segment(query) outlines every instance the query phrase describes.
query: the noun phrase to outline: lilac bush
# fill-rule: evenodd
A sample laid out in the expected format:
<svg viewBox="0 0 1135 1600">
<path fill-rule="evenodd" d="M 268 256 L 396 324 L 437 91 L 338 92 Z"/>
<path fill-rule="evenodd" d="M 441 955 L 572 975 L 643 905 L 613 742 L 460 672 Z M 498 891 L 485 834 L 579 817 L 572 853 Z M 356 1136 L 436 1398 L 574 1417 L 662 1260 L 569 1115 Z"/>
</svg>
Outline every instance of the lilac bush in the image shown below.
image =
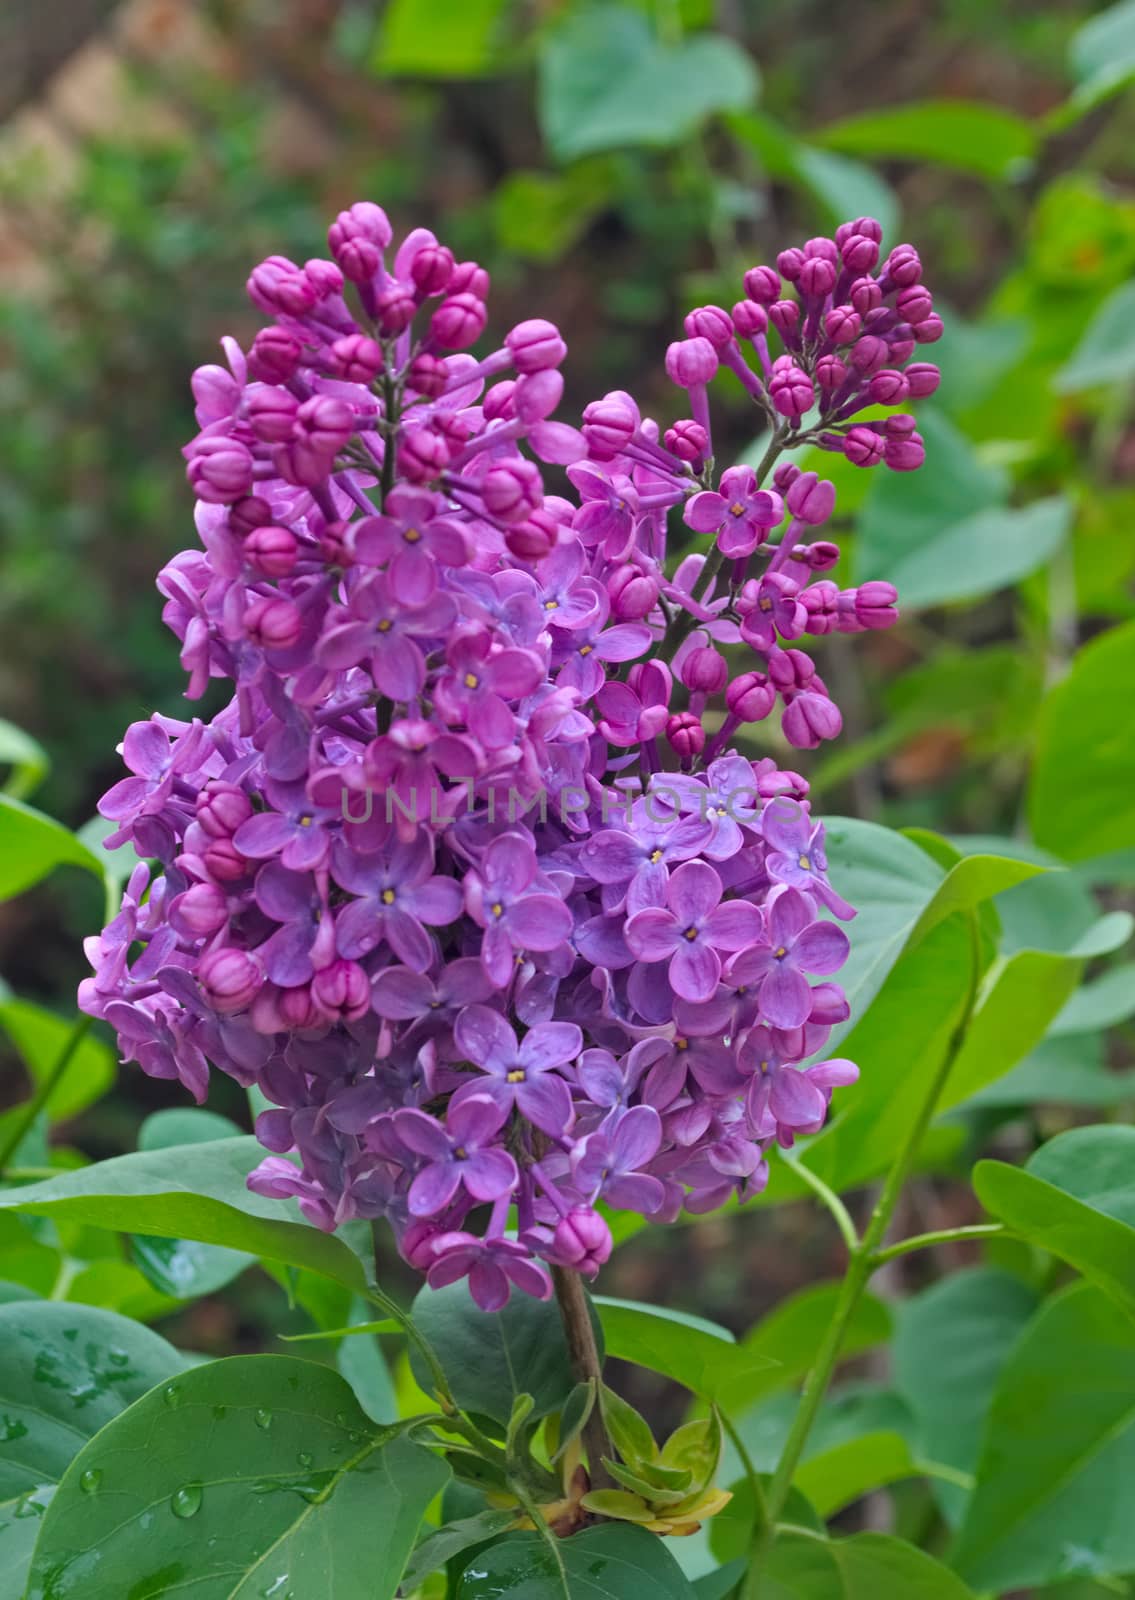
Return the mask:
<svg viewBox="0 0 1135 1600">
<path fill-rule="evenodd" d="M 852 1062 L 817 1059 L 849 1008 L 837 982 L 853 911 L 827 879 L 823 832 L 799 773 L 737 753 L 732 742 L 780 710 L 780 744 L 807 750 L 840 732 L 840 714 L 804 640 L 890 626 L 897 594 L 885 581 L 844 589 L 826 577 L 840 551 L 822 532 L 835 510 L 833 484 L 779 457 L 808 443 L 862 466 L 912 471 L 924 456 L 912 415 L 863 416 L 934 392 L 938 369 L 912 357 L 942 331 L 910 245 L 881 254 L 879 224 L 863 217 L 747 273 L 736 305 L 695 309 L 665 359 L 684 414 L 655 423 L 621 390 L 588 405 L 577 428 L 556 420 L 566 346 L 551 322 L 524 320 L 482 356 L 489 274 L 417 228 L 394 251 L 385 212 L 363 202 L 332 223 L 329 260 L 262 262 L 247 285 L 268 326 L 193 377 L 199 433 L 185 449 L 201 547 L 174 557 L 158 581 L 194 700 L 223 678 L 236 692 L 209 723 L 156 716 L 129 729 L 121 749 L 129 772 L 99 808 L 141 858 L 118 917 L 94 940 L 80 1005 L 116 1029 L 125 1058 L 205 1099 L 210 1064 L 266 1098 L 255 1132 L 270 1154 L 248 1179 L 260 1195 L 291 1198 L 324 1230 L 355 1218 L 387 1218 L 403 1256 L 437 1287 L 466 1276 L 481 1307 L 499 1309 L 512 1289 L 549 1296 L 549 1265 L 594 1274 L 612 1249 L 602 1204 L 664 1222 L 756 1195 L 769 1179 L 765 1153 L 822 1127 L 833 1091 L 856 1080 Z M 762 461 L 716 470 L 708 387 L 722 368 L 744 387 L 766 436 Z"/>
</svg>

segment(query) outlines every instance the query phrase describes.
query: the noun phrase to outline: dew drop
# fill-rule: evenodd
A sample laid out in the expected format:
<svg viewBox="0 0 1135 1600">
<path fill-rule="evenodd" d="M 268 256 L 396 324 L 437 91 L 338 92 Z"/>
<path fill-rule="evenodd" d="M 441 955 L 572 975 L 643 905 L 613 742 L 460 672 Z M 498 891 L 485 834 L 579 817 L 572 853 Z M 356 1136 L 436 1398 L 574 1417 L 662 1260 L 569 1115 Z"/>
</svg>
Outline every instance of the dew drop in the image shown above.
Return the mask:
<svg viewBox="0 0 1135 1600">
<path fill-rule="evenodd" d="M 312 1468 L 313 1460 L 312 1455 L 308 1452 L 304 1451 L 299 1453 L 297 1457 L 297 1461 L 300 1467 L 306 1469 Z"/>
<path fill-rule="evenodd" d="M 345 1427 L 348 1421 L 347 1412 L 341 1411 L 336 1413 L 334 1419 L 337 1425 L 341 1427 Z"/>
<path fill-rule="evenodd" d="M 170 1506 L 174 1515 L 183 1519 L 192 1518 L 200 1509 L 203 1497 L 201 1484 L 192 1483 L 182 1486 L 171 1495 Z"/>
<path fill-rule="evenodd" d="M 89 1468 L 82 1473 L 79 1480 L 79 1486 L 82 1492 L 89 1494 L 96 1493 L 102 1481 L 102 1472 L 96 1468 Z"/>
<path fill-rule="evenodd" d="M 128 1352 L 116 1347 L 111 1347 L 108 1352 L 108 1357 L 111 1364 L 118 1367 L 123 1367 L 127 1365 L 130 1358 Z"/>
<path fill-rule="evenodd" d="M 272 1418 L 272 1414 L 269 1410 L 262 1408 L 258 1408 L 255 1413 L 255 1423 L 260 1428 L 266 1430 L 271 1426 Z"/>
<path fill-rule="evenodd" d="M 163 1399 L 167 1406 L 174 1408 L 180 1404 L 181 1396 L 178 1386 L 174 1384 L 168 1384 L 163 1391 Z"/>
<path fill-rule="evenodd" d="M 217 1420 L 223 1420 L 227 1413 L 227 1406 L 221 1404 L 212 1406 L 212 1415 Z"/>
</svg>

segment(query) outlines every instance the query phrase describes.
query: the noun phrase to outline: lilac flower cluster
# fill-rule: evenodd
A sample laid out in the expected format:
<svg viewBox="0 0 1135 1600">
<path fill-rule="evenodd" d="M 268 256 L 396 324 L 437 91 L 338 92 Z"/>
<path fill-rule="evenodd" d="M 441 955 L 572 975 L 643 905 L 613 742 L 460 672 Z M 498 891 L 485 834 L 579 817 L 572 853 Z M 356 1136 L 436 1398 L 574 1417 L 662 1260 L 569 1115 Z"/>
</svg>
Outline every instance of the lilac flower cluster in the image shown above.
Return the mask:
<svg viewBox="0 0 1135 1600">
<path fill-rule="evenodd" d="M 245 351 L 226 339 L 227 364 L 194 374 L 199 433 L 185 451 L 202 548 L 176 556 L 158 580 L 194 699 L 217 677 L 236 685 L 231 701 L 208 723 L 155 716 L 130 728 L 121 748 L 129 773 L 99 806 L 140 857 L 116 919 L 87 946 L 93 969 L 80 1004 L 117 1030 L 125 1057 L 205 1098 L 210 1063 L 266 1098 L 256 1134 L 272 1154 L 248 1179 L 258 1193 L 297 1201 L 318 1227 L 385 1216 L 404 1256 L 438 1286 L 466 1275 L 482 1307 L 503 1305 L 511 1286 L 546 1296 L 549 1263 L 593 1274 L 612 1249 L 602 1205 L 664 1221 L 755 1195 L 767 1181 L 766 1149 L 822 1127 L 833 1090 L 857 1077 L 851 1062 L 814 1059 L 849 1008 L 833 976 L 849 949 L 840 922 L 854 914 L 827 880 L 823 826 L 812 818 L 803 777 L 729 748 L 734 731 L 782 706 L 787 742 L 806 748 L 839 730 L 839 715 L 800 638 L 886 626 L 895 617 L 893 587 L 811 582 L 839 553 L 814 533 L 833 513 L 833 485 L 786 463 L 763 483 L 781 451 L 809 442 L 906 471 L 922 457 L 910 417 L 850 423 L 861 407 L 932 391 L 936 370 L 907 360 L 938 328 L 913 250 L 902 245 L 877 267 L 879 227 L 866 218 L 750 272 L 734 312 L 701 307 L 666 360 L 692 411 L 663 432 L 621 391 L 588 406 L 579 429 L 554 421 L 566 346 L 550 322 L 522 321 L 486 356 L 467 354 L 485 329 L 488 275 L 418 229 L 390 256 L 391 226 L 377 205 L 356 204 L 330 227 L 330 260 L 266 260 L 248 280 L 252 301 L 271 318 Z M 707 385 L 720 365 L 738 375 L 771 427 L 766 463 L 714 475 Z M 667 535 L 681 520 L 713 545 L 667 565 Z M 540 463 L 566 469 L 571 498 L 548 490 Z M 749 653 L 737 674 L 722 649 Z"/>
</svg>

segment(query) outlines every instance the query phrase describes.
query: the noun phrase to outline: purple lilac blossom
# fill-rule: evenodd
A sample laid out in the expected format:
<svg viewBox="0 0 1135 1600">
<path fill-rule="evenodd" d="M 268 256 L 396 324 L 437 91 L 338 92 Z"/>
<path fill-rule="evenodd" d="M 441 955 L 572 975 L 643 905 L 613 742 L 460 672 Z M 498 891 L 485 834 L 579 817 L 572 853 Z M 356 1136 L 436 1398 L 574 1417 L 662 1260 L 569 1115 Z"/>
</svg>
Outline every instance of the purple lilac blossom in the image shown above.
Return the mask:
<svg viewBox="0 0 1135 1600">
<path fill-rule="evenodd" d="M 553 324 L 531 318 L 482 350 L 489 275 L 418 228 L 396 249 L 382 208 L 363 202 L 331 224 L 328 261 L 267 260 L 250 274 L 249 295 L 269 325 L 192 378 L 199 434 L 184 448 L 201 548 L 174 557 L 157 581 L 194 698 L 227 678 L 233 699 L 208 722 L 155 716 L 134 723 L 121 745 L 127 771 L 99 807 L 140 858 L 115 919 L 85 946 L 93 968 L 79 1003 L 117 1031 L 124 1058 L 205 1098 L 211 1066 L 266 1097 L 256 1132 L 270 1154 L 248 1180 L 258 1194 L 296 1200 L 315 1226 L 385 1217 L 403 1255 L 437 1287 L 467 1276 L 478 1304 L 496 1310 L 514 1289 L 546 1297 L 551 1263 L 594 1275 L 612 1248 L 601 1204 L 664 1221 L 756 1195 L 769 1179 L 766 1151 L 823 1127 L 834 1090 L 856 1081 L 852 1062 L 819 1058 L 849 1006 L 837 982 L 853 910 L 832 885 L 805 778 L 734 749 L 735 731 L 780 709 L 783 738 L 804 749 L 839 731 L 839 714 L 813 657 L 792 642 L 831 634 L 883 629 L 895 621 L 895 588 L 881 579 L 846 591 L 827 578 L 839 548 L 816 533 L 834 514 L 834 485 L 787 458 L 805 445 L 840 452 L 854 465 L 913 470 L 924 451 L 912 416 L 869 412 L 934 393 L 938 369 L 911 356 L 942 332 L 910 245 L 881 256 L 879 224 L 863 217 L 745 274 L 743 300 L 694 310 L 664 363 L 680 394 L 674 417 L 656 423 L 622 390 L 586 406 L 580 429 L 555 420 L 566 348 Z M 714 468 L 710 387 L 720 366 L 739 378 L 772 444 L 765 464 Z M 540 462 L 565 467 L 570 499 L 546 489 Z"/>
</svg>

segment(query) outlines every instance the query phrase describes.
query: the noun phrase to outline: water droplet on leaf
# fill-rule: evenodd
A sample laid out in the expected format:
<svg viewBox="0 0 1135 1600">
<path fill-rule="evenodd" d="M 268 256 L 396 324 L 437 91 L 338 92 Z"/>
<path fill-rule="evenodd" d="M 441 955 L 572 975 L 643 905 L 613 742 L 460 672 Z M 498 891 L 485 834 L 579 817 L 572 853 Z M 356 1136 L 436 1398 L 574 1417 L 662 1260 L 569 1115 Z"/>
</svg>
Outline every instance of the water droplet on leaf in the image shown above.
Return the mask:
<svg viewBox="0 0 1135 1600">
<path fill-rule="evenodd" d="M 163 1398 L 166 1404 L 170 1407 L 175 1407 L 180 1403 L 181 1395 L 177 1385 L 173 1384 L 168 1384 L 163 1391 Z"/>
<path fill-rule="evenodd" d="M 184 1519 L 194 1516 L 200 1509 L 203 1497 L 201 1484 L 188 1484 L 177 1489 L 171 1497 L 170 1506 L 175 1516 Z"/>
<path fill-rule="evenodd" d="M 80 1475 L 79 1484 L 81 1491 L 87 1494 L 94 1494 L 98 1489 L 102 1480 L 102 1472 L 96 1468 L 89 1468 Z"/>
<path fill-rule="evenodd" d="M 301 1451 L 297 1457 L 298 1464 L 303 1468 L 307 1469 L 311 1467 L 313 1463 L 313 1457 L 309 1452 Z"/>
<path fill-rule="evenodd" d="M 257 1426 L 262 1429 L 266 1430 L 271 1426 L 272 1418 L 272 1412 L 263 1408 L 258 1408 L 255 1413 L 255 1421 Z"/>
</svg>

